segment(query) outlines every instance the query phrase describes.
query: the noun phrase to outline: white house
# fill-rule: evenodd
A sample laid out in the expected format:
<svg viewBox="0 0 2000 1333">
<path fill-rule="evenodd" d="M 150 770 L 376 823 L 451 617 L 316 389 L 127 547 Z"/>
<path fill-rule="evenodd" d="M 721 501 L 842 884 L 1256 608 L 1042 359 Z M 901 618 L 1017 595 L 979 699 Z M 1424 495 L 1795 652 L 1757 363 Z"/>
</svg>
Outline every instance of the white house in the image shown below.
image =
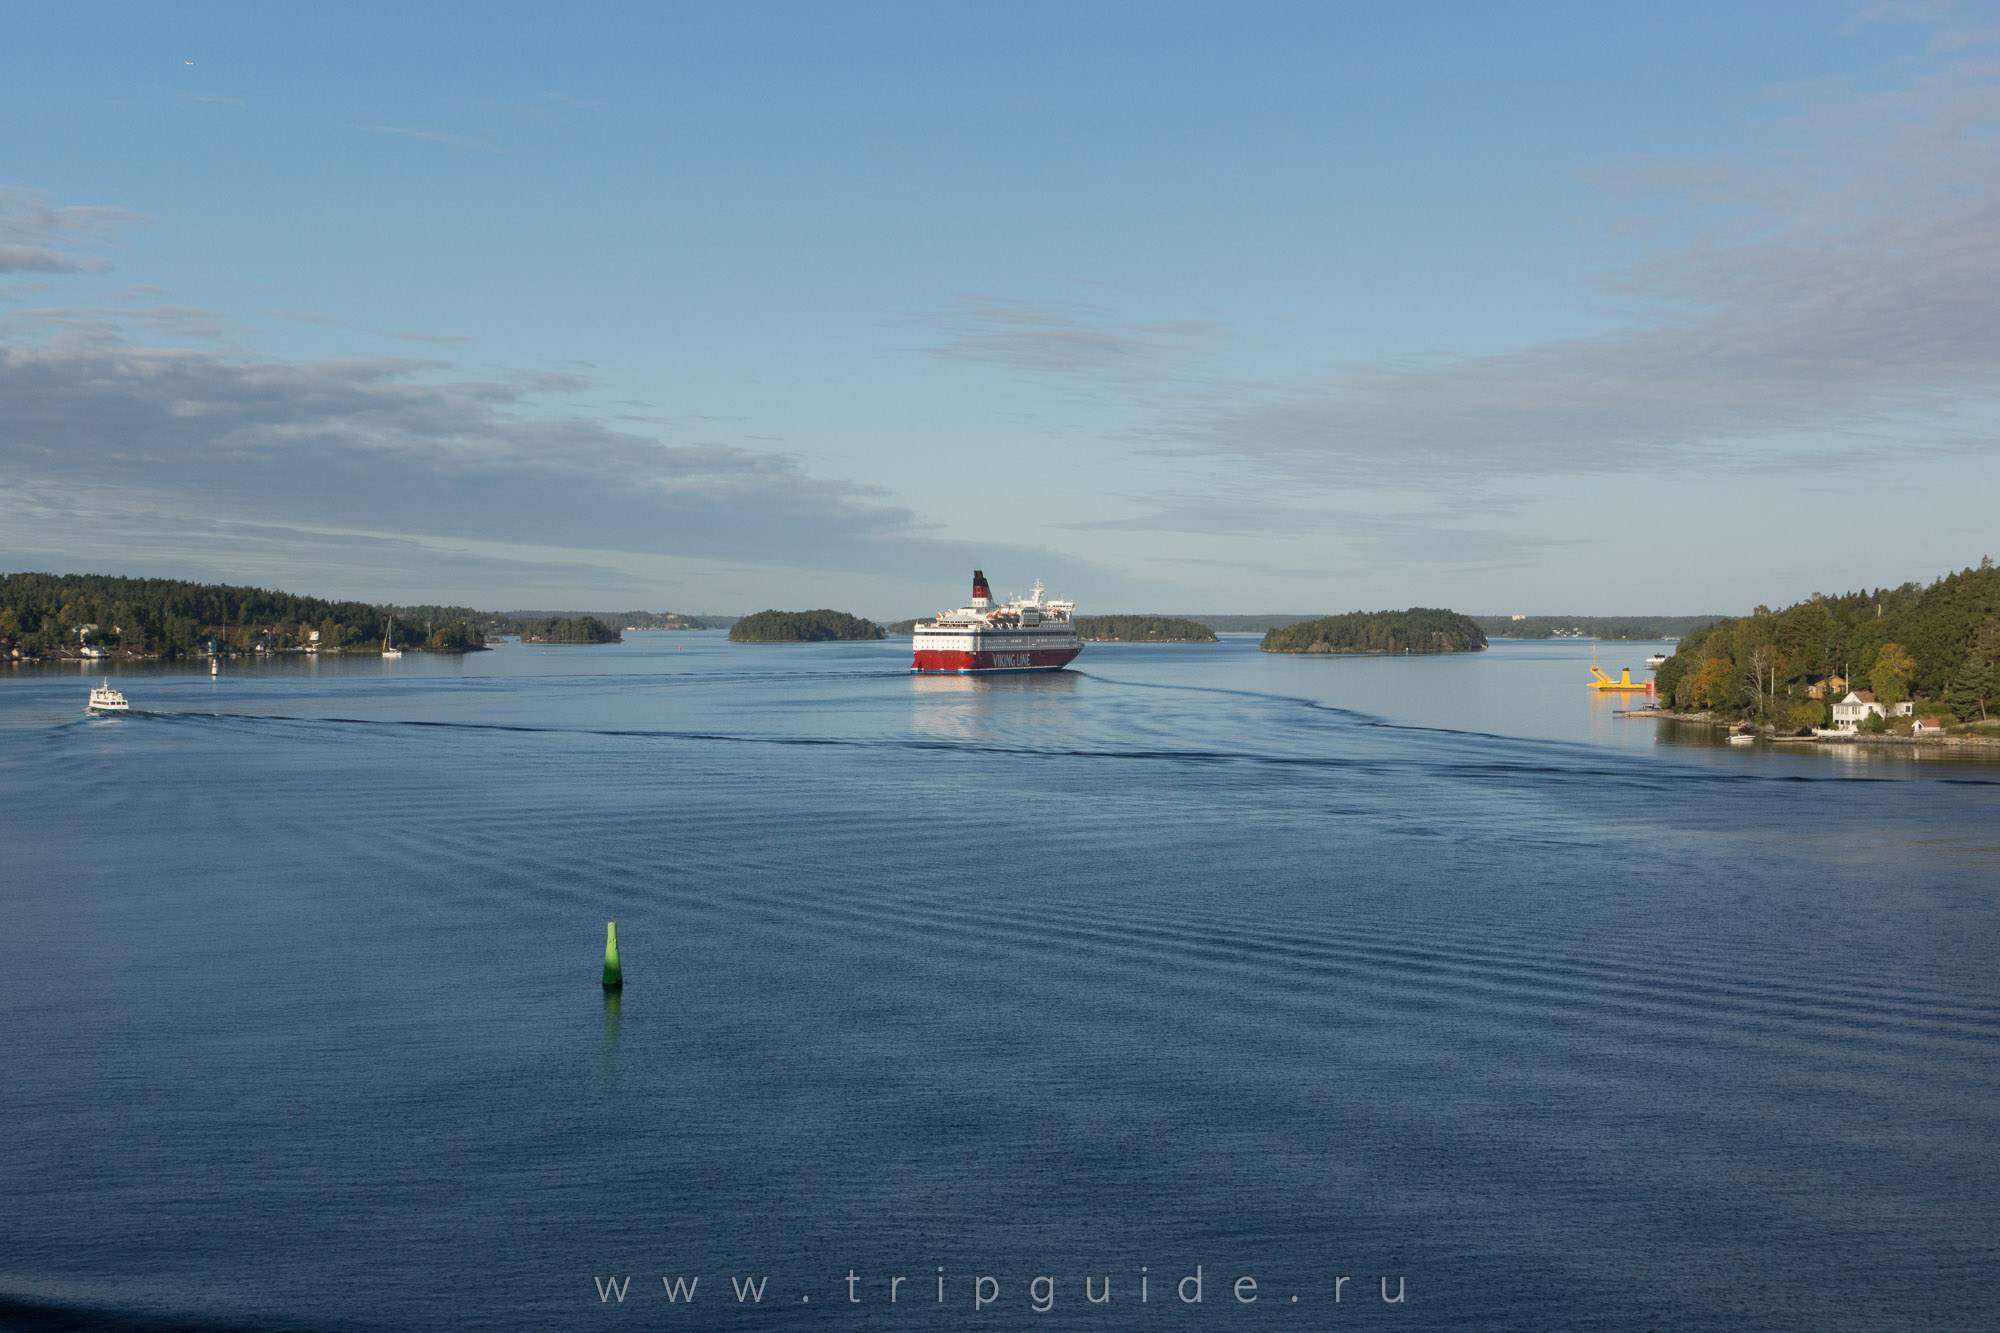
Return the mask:
<svg viewBox="0 0 2000 1333">
<path fill-rule="evenodd" d="M 1885 716 L 1885 711 L 1871 691 L 1852 691 L 1831 707 L 1835 730 L 1851 732 L 1857 730 L 1860 723 L 1870 715 Z"/>
<path fill-rule="evenodd" d="M 1851 691 L 1831 708 L 1836 731 L 1854 732 L 1869 715 L 1887 718 L 1913 715 L 1914 707 L 1913 701 L 1907 701 L 1885 708 L 1871 691 Z"/>
<path fill-rule="evenodd" d="M 1936 735 L 1943 734 L 1944 728 L 1939 718 L 1934 717 L 1926 717 L 1916 719 L 1913 726 L 1913 735 Z"/>
</svg>

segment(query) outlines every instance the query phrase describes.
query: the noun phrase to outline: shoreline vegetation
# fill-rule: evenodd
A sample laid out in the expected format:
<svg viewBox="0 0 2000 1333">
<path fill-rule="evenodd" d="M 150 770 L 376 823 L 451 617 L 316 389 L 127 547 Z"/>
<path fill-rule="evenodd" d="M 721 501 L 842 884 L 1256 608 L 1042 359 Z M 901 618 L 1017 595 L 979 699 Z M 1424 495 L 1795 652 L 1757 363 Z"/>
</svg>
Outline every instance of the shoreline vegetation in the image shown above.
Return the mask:
<svg viewBox="0 0 2000 1333">
<path fill-rule="evenodd" d="M 1468 615 L 1490 639 L 1596 638 L 1602 640 L 1649 641 L 1671 640 L 1722 620 L 1721 615 L 1667 616 L 1528 616 Z M 1276 613 L 1253 614 L 1189 613 L 1184 618 L 1203 624 L 1216 633 L 1265 633 L 1272 630 L 1325 618 L 1316 614 Z M 911 622 L 903 621 L 889 627 L 891 633 L 908 633 Z"/>
<path fill-rule="evenodd" d="M 610 638 L 546 638 L 530 642 L 618 642 L 617 624 L 646 629 L 720 629 L 733 619 L 668 613 L 486 612 L 463 606 L 374 604 L 323 599 L 255 587 L 163 579 L 23 572 L 0 575 L 0 659 L 11 661 L 181 659 L 209 655 L 308 653 L 380 654 L 386 646 L 407 652 L 459 653 L 485 650 L 491 636 L 565 632 L 545 628 L 553 621 L 590 621 Z"/>
<path fill-rule="evenodd" d="M 743 643 L 782 643 L 880 640 L 888 636 L 882 626 L 871 621 L 838 611 L 824 608 L 797 612 L 766 610 L 737 620 L 729 629 L 729 641 Z"/>
<path fill-rule="evenodd" d="M 1603 641 L 1656 641 L 1677 639 L 1706 628 L 1724 619 L 1721 615 L 1693 616 L 1621 616 L 1607 617 L 1573 616 L 1477 616 L 1471 617 L 1490 638 L 1524 639 L 1593 638 Z"/>
<path fill-rule="evenodd" d="M 1207 625 L 1188 618 L 1153 615 L 1102 615 L 1075 617 L 1073 622 L 1079 638 L 1090 642 L 1219 643 L 1216 632 Z"/>
<path fill-rule="evenodd" d="M 1910 731 L 1885 730 L 1879 733 L 1872 732 L 1787 734 L 1770 725 L 1749 728 L 1749 733 L 1773 743 L 1810 743 L 1865 746 L 2000 749 L 2000 722 L 1971 724 L 1964 728 L 1943 733 L 1917 735 Z M 1730 717 L 1707 711 L 1687 712 L 1664 708 L 1643 708 L 1619 711 L 1614 715 L 1624 718 L 1675 722 L 1706 726 L 1712 729 L 1735 728 L 1740 724 Z"/>
<path fill-rule="evenodd" d="M 1487 647 L 1487 635 L 1471 618 L 1443 608 L 1413 608 L 1402 611 L 1354 612 L 1269 629 L 1260 645 L 1260 651 L 1298 655 L 1374 655 L 1433 654 L 1481 651 Z"/>
<path fill-rule="evenodd" d="M 1988 557 L 1980 565 L 1921 584 L 1828 596 L 1820 594 L 1778 611 L 1760 605 L 1749 617 L 1724 620 L 1684 638 L 1654 678 L 1661 708 L 1649 711 L 1653 716 L 1749 727 L 1774 738 L 1799 737 L 1846 743 L 1850 733 L 1826 734 L 1836 706 L 1852 696 L 1843 724 L 1859 728 L 1854 739 L 1920 743 L 1961 738 L 1980 742 L 2000 721 L 2000 573 Z"/>
<path fill-rule="evenodd" d="M 622 633 L 592 616 L 576 617 L 551 617 L 522 626 L 519 632 L 520 640 L 525 643 L 564 645 L 589 645 L 624 641 Z"/>
</svg>

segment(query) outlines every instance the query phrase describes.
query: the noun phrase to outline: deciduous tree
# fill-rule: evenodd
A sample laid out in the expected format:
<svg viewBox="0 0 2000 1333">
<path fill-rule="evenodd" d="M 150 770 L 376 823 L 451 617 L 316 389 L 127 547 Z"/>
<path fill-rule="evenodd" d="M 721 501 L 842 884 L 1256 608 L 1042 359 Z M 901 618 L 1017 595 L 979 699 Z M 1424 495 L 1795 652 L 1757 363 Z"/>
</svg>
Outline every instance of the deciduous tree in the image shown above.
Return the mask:
<svg viewBox="0 0 2000 1333">
<path fill-rule="evenodd" d="M 1890 642 L 1882 645 L 1870 670 L 1872 688 L 1878 700 L 1886 707 L 1891 707 L 1909 698 L 1909 683 L 1917 670 L 1917 663 L 1900 644 Z"/>
</svg>

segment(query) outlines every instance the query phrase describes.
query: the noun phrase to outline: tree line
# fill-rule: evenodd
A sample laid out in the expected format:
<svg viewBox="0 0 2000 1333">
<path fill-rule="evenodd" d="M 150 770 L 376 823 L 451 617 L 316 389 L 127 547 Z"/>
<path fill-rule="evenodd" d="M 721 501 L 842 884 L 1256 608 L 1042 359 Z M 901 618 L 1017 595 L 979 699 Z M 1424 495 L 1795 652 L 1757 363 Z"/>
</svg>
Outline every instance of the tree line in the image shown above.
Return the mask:
<svg viewBox="0 0 2000 1333">
<path fill-rule="evenodd" d="M 1187 618 L 1149 615 L 1104 615 L 1073 618 L 1078 636 L 1086 640 L 1124 642 L 1217 642 L 1217 635 L 1208 625 Z"/>
<path fill-rule="evenodd" d="M 1825 724 L 1833 701 L 1828 685 L 1838 677 L 1848 690 L 1870 690 L 1886 706 L 1912 700 L 1962 721 L 1985 720 L 2000 711 L 2000 573 L 1988 557 L 1978 565 L 1924 584 L 1814 597 L 1776 612 L 1761 605 L 1748 617 L 1726 620 L 1686 637 L 1655 676 L 1659 696 L 1679 709 L 1718 711 L 1792 730 Z"/>
<path fill-rule="evenodd" d="M 1573 616 L 1528 616 L 1517 620 L 1510 616 L 1478 616 L 1473 618 L 1488 636 L 1517 639 L 1544 639 L 1554 637 L 1593 637 L 1603 640 L 1659 640 L 1683 636 L 1720 620 L 1719 615 L 1697 616 L 1632 616 L 1610 617 Z"/>
<path fill-rule="evenodd" d="M 58 655 L 87 646 L 140 656 L 183 657 L 207 651 L 285 650 L 314 646 L 324 649 L 379 649 L 385 640 L 400 648 L 461 651 L 484 646 L 479 614 L 467 608 L 420 608 L 429 614 L 412 614 L 411 609 L 314 598 L 248 586 L 200 584 L 181 580 L 36 573 L 0 574 L 0 646 L 22 658 Z"/>
<path fill-rule="evenodd" d="M 517 631 L 523 642 L 558 644 L 592 644 L 622 642 L 622 633 L 592 616 L 575 617 L 550 617 L 522 624 Z"/>
<path fill-rule="evenodd" d="M 730 628 L 729 639 L 735 642 L 809 642 L 883 639 L 886 635 L 884 629 L 874 622 L 830 609 L 817 609 L 794 612 L 767 610 L 737 620 Z"/>
<path fill-rule="evenodd" d="M 1471 618 L 1443 608 L 1413 608 L 1403 611 L 1355 612 L 1269 629 L 1260 646 L 1266 652 L 1370 654 L 1463 652 L 1487 648 L 1487 636 Z"/>
</svg>

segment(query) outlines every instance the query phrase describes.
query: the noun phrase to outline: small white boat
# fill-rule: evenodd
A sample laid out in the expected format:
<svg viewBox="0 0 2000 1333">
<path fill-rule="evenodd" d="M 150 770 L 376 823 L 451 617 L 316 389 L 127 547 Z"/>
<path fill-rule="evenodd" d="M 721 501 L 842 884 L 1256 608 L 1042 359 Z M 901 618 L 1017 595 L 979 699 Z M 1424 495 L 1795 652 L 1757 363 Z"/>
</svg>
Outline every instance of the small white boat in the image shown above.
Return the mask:
<svg viewBox="0 0 2000 1333">
<path fill-rule="evenodd" d="M 382 658 L 400 658 L 402 651 L 393 643 L 394 619 L 391 617 L 386 628 L 381 653 Z"/>
<path fill-rule="evenodd" d="M 1655 653 L 1645 659 L 1645 665 L 1648 669 L 1656 670 L 1662 666 L 1669 660 L 1667 654 Z"/>
<path fill-rule="evenodd" d="M 1748 733 L 1731 733 L 1726 740 L 1732 745 L 1752 745 L 1755 741 L 1755 735 Z"/>
<path fill-rule="evenodd" d="M 107 677 L 101 686 L 91 688 L 87 710 L 94 712 L 114 712 L 129 711 L 129 704 L 121 692 L 109 688 Z"/>
</svg>

